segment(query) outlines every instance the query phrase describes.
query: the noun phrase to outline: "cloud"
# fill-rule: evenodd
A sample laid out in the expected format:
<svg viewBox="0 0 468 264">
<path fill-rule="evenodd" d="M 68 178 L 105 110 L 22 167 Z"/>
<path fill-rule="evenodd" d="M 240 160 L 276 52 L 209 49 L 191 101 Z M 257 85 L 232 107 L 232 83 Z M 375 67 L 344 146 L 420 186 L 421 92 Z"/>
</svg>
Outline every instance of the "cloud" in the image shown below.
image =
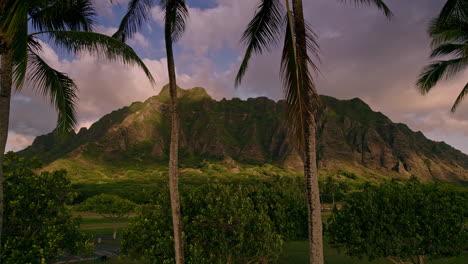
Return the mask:
<svg viewBox="0 0 468 264">
<path fill-rule="evenodd" d="M 23 149 L 31 144 L 35 137 L 33 136 L 29 136 L 17 134 L 14 132 L 9 132 L 8 135 L 8 141 L 6 147 L 6 152 L 11 151 L 18 151 Z"/>
<path fill-rule="evenodd" d="M 114 14 L 113 11 L 113 7 L 117 5 L 120 6 L 125 6 L 126 8 L 126 4 L 130 1 L 128 0 L 93 0 L 93 5 L 95 8 L 98 14 L 109 18 L 112 18 Z"/>
<path fill-rule="evenodd" d="M 432 139 L 443 140 L 468 153 L 468 118 L 465 114 L 468 110 L 468 100 L 453 114 L 449 112 L 452 104 L 468 77 L 467 72 L 459 74 L 457 79 L 442 82 L 426 96 L 420 95 L 415 86 L 416 79 L 422 68 L 428 64 L 429 46 L 430 41 L 426 35 L 426 28 L 431 18 L 435 16 L 443 4 L 441 0 L 399 1 L 388 2 L 396 17 L 389 22 L 377 8 L 346 5 L 338 1 L 316 0 L 303 2 L 305 15 L 319 37 L 320 51 L 322 61 L 320 65 L 321 73 L 317 77 L 318 89 L 320 93 L 344 99 L 360 97 L 374 109 L 387 115 L 395 122 L 407 123 L 413 130 L 420 130 Z M 281 82 L 278 74 L 281 52 L 279 47 L 261 56 L 253 56 L 243 83 L 238 89 L 234 89 L 234 78 L 243 55 L 244 48 L 239 41 L 241 34 L 253 15 L 257 1 L 245 0 L 216 0 L 216 5 L 209 8 L 189 7 L 190 16 L 185 33 L 176 46 L 176 61 L 179 85 L 183 87 L 203 86 L 216 98 L 267 96 L 274 99 L 281 99 L 283 95 Z M 167 82 L 166 60 L 162 58 L 148 58 L 144 60 L 158 80 L 158 88 L 151 88 L 141 70 L 99 60 L 87 55 L 71 60 L 62 60 L 50 49 L 44 49 L 45 57 L 55 67 L 70 74 L 78 83 L 80 100 L 78 107 L 80 124 L 88 125 L 104 114 L 137 100 L 143 100 L 159 91 L 159 87 Z M 18 135 L 37 135 L 51 131 L 55 123 L 55 116 L 45 100 L 30 92 L 25 91 L 20 98 L 17 94 L 13 103 L 12 130 Z M 129 44 L 145 49 L 151 41 L 162 41 L 163 36 L 156 36 L 156 30 L 136 36 Z M 152 9 L 152 20 L 159 26 L 163 25 L 162 14 L 158 6 Z M 99 13 L 106 13 L 112 7 L 104 0 L 96 0 Z M 103 28 L 103 33 L 112 34 L 116 28 Z M 129 0 L 121 0 L 122 7 Z"/>
</svg>

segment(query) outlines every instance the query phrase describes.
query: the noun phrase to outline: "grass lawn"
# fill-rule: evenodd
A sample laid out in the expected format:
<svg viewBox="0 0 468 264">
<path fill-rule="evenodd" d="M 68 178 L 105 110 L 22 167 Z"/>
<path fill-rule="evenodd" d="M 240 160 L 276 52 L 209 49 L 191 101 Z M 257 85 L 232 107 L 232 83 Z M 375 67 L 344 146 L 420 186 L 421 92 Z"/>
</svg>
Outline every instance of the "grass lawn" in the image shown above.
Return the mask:
<svg viewBox="0 0 468 264">
<path fill-rule="evenodd" d="M 295 241 L 286 243 L 282 256 L 280 259 L 279 264 L 308 264 L 308 246 L 306 241 Z M 371 262 L 366 259 L 362 259 L 350 257 L 346 255 L 342 252 L 341 253 L 325 244 L 324 251 L 325 264 L 391 264 L 391 262 L 385 259 L 381 259 L 375 260 Z M 468 263 L 468 254 L 465 253 L 458 257 L 430 260 L 430 259 L 425 262 L 428 264 L 464 264 Z"/>
</svg>

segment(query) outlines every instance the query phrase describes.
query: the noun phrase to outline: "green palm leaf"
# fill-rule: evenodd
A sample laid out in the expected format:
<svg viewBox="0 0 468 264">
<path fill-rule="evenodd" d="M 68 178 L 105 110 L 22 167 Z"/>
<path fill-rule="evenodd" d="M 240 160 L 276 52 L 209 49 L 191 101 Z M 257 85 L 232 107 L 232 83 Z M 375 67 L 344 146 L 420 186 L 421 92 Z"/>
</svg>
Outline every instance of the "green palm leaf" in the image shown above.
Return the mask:
<svg viewBox="0 0 468 264">
<path fill-rule="evenodd" d="M 160 5 L 165 11 L 166 9 L 165 16 L 165 21 L 169 15 L 171 19 L 170 23 L 171 27 L 170 33 L 171 31 L 171 38 L 173 42 L 177 42 L 180 38 L 185 30 L 186 26 L 186 21 L 188 17 L 188 9 L 186 5 L 185 0 L 160 0 Z"/>
<path fill-rule="evenodd" d="M 439 45 L 449 42 L 468 42 L 468 22 L 464 21 L 460 21 L 459 19 L 448 19 L 443 24 L 439 18 L 436 18 L 431 21 L 428 31 L 429 36 L 432 38 L 432 47 L 436 47 Z"/>
<path fill-rule="evenodd" d="M 155 83 L 154 79 L 149 70 L 133 49 L 124 43 L 114 38 L 101 34 L 92 32 L 72 31 L 49 31 L 47 32 L 54 41 L 56 45 L 74 54 L 84 52 L 88 52 L 101 58 L 113 61 L 119 61 L 125 64 L 133 65 L 137 65 L 143 70 L 150 81 L 153 85 Z"/>
<path fill-rule="evenodd" d="M 10 43 L 13 48 L 12 52 L 13 74 L 14 85 L 15 83 L 16 88 L 20 89 L 21 88 L 26 76 L 28 55 L 28 29 L 26 19 L 27 15 L 25 12 L 24 16 L 23 23 L 17 25 L 16 31 L 15 31 L 12 39 Z"/>
<path fill-rule="evenodd" d="M 447 0 L 445 4 L 439 14 L 438 17 L 442 23 L 443 23 L 453 18 L 457 18 L 461 20 L 465 20 L 468 19 L 468 1 L 464 0 Z"/>
<path fill-rule="evenodd" d="M 54 105 L 58 113 L 58 121 L 57 128 L 60 133 L 65 134 L 72 131 L 76 123 L 75 106 L 75 102 L 77 98 L 75 92 L 77 88 L 74 82 L 67 75 L 52 68 L 41 58 L 34 51 L 30 50 L 29 53 L 29 63 L 31 72 L 30 77 L 31 82 L 42 95 L 50 98 L 51 104 Z"/>
<path fill-rule="evenodd" d="M 440 56 L 454 55 L 455 56 L 464 57 L 468 58 L 468 44 L 447 43 L 441 45 L 434 49 L 433 50 L 430 56 L 432 58 Z"/>
<path fill-rule="evenodd" d="M 450 78 L 468 66 L 468 61 L 464 58 L 458 58 L 450 60 L 442 61 L 437 61 L 425 67 L 417 82 L 417 87 L 418 85 L 419 91 L 423 94 L 427 94 L 441 79 L 446 78 Z"/>
<path fill-rule="evenodd" d="M 281 31 L 281 25 L 283 24 L 282 17 L 282 7 L 278 0 L 262 0 L 258 6 L 253 19 L 251 20 L 243 34 L 241 40 L 247 47 L 246 51 L 235 80 L 235 86 L 240 85 L 243 77 L 247 70 L 249 61 L 253 52 L 260 55 L 265 50 L 269 50 L 270 48 L 278 43 L 278 39 Z"/>
<path fill-rule="evenodd" d="M 311 117 L 315 114 L 320 105 L 319 97 L 312 77 L 308 66 L 312 66 L 313 70 L 317 68 L 310 57 L 306 53 L 304 61 L 309 64 L 302 64 L 298 58 L 296 45 L 294 41 L 295 37 L 295 33 L 291 31 L 291 27 L 287 25 L 281 61 L 281 73 L 283 81 L 284 91 L 286 95 L 286 101 L 288 105 L 288 121 L 291 123 L 289 127 L 295 136 L 294 138 L 298 141 L 298 146 L 304 146 L 303 142 L 305 138 L 304 132 L 307 125 L 313 125 Z M 317 54 L 317 48 L 315 38 L 308 29 L 306 34 L 307 46 L 314 49 L 313 54 Z"/>
<path fill-rule="evenodd" d="M 143 23 L 149 19 L 150 15 L 151 9 L 154 3 L 154 0 L 131 0 L 128 5 L 128 8 L 126 13 L 122 20 L 116 33 L 114 33 L 113 37 L 118 39 L 124 42 L 129 38 L 131 38 L 135 33 L 139 31 Z"/>
<path fill-rule="evenodd" d="M 154 4 L 155 0 L 130 0 L 127 11 L 121 22 L 117 31 L 113 36 L 113 37 L 125 42 L 127 39 L 132 37 L 135 33 L 139 31 L 143 23 L 149 19 L 151 10 Z M 188 9 L 185 0 L 159 0 L 159 4 L 164 11 L 165 9 L 165 20 L 169 16 L 171 20 L 171 39 L 175 42 L 180 38 L 185 29 L 188 16 Z"/>
<path fill-rule="evenodd" d="M 455 112 L 460 103 L 462 102 L 466 94 L 468 94 L 468 83 L 467 83 L 458 96 L 454 104 L 451 109 L 451 112 Z"/>
<path fill-rule="evenodd" d="M 94 20 L 96 14 L 94 9 L 90 0 L 63 0 L 61 1 L 53 1 L 52 5 L 47 6 L 41 9 L 35 9 L 30 11 L 30 18 L 32 26 L 39 31 L 60 30 L 78 30 L 91 31 Z"/>
</svg>

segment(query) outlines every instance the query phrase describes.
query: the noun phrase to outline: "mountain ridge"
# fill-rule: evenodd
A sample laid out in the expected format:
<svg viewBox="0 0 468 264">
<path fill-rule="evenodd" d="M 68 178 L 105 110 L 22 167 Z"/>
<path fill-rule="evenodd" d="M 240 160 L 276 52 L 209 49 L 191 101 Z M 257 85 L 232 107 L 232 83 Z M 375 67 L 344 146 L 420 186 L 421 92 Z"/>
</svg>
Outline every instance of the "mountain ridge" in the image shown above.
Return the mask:
<svg viewBox="0 0 468 264">
<path fill-rule="evenodd" d="M 345 168 L 364 174 L 374 174 L 407 178 L 413 175 L 424 180 L 467 181 L 468 171 L 468 156 L 443 142 L 435 142 L 428 139 L 420 131 L 414 132 L 407 125 L 393 122 L 382 113 L 373 111 L 362 99 L 341 100 L 328 96 L 321 96 L 323 107 L 317 122 L 317 156 L 319 168 L 334 170 Z M 286 125 L 286 103 L 282 100 L 276 102 L 266 97 L 250 98 L 244 101 L 238 98 L 215 100 L 201 86 L 186 90 L 178 88 L 181 125 L 181 138 L 180 147 L 181 165 L 187 167 L 195 167 L 204 160 L 219 160 L 230 159 L 241 164 L 261 164 L 268 163 L 300 172 L 302 164 L 301 156 L 292 146 Z M 136 102 L 105 115 L 91 126 L 60 140 L 53 132 L 36 138 L 31 146 L 19 152 L 23 156 L 39 156 L 47 164 L 56 164 L 65 159 L 73 159 L 90 160 L 113 164 L 121 162 L 127 162 L 147 165 L 153 163 L 164 164 L 167 159 L 170 128 L 168 87 L 165 86 L 158 95 L 149 98 L 143 102 Z"/>
</svg>

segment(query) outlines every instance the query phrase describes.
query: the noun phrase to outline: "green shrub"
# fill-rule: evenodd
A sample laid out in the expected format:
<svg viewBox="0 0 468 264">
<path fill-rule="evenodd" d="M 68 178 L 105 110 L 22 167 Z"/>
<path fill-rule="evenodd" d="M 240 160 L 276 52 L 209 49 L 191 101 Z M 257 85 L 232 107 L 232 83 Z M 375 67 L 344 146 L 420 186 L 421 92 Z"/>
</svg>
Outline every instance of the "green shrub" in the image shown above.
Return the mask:
<svg viewBox="0 0 468 264">
<path fill-rule="evenodd" d="M 275 228 L 275 224 L 269 215 L 271 204 L 261 200 L 262 195 L 254 191 L 258 186 L 227 184 L 213 183 L 183 192 L 181 198 L 184 229 L 185 250 L 187 263 L 207 264 L 242 263 L 266 263 L 276 260 L 281 252 L 283 241 L 282 237 Z M 168 193 L 161 193 L 151 205 L 144 206 L 138 215 L 130 224 L 123 236 L 122 247 L 124 253 L 137 256 L 143 255 L 153 263 L 173 263 L 173 244 L 171 212 Z"/>
<path fill-rule="evenodd" d="M 72 252 L 83 252 L 92 249 L 92 245 L 79 230 L 79 219 L 72 218 L 68 205 L 72 202 L 76 194 L 71 192 L 71 185 L 67 179 L 65 171 L 43 172 L 39 175 L 32 171 L 40 167 L 40 163 L 36 160 L 25 160 L 10 152 L 6 154 L 4 162 L 5 192 L 5 213 L 4 218 L 2 263 L 8 264 L 27 263 L 49 263 L 66 249 Z"/>
</svg>

